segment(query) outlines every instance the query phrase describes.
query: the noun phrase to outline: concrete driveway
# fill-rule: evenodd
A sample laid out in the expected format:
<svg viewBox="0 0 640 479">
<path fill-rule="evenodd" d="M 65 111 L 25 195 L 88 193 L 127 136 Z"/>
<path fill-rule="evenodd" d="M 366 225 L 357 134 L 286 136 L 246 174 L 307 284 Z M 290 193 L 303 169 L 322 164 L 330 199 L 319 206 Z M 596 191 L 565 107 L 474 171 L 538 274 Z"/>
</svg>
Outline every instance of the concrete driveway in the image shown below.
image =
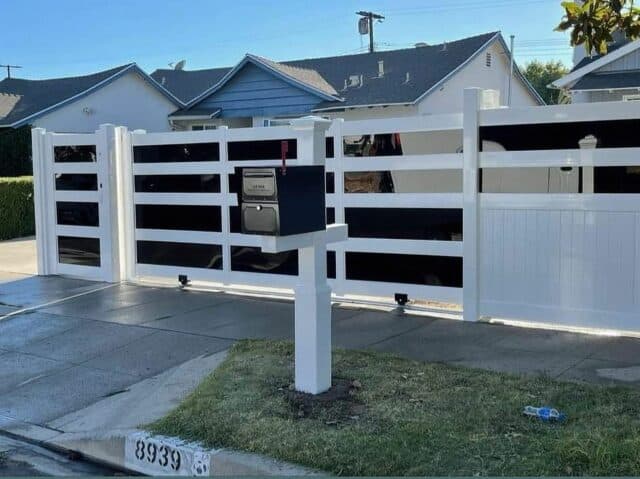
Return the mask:
<svg viewBox="0 0 640 479">
<path fill-rule="evenodd" d="M 37 261 L 35 237 L 27 237 L 4 241 L 0 241 L 0 282 L 3 281 L 3 272 L 6 277 L 8 273 L 27 275 L 33 275 L 37 273 Z"/>
<path fill-rule="evenodd" d="M 113 285 L 56 277 L 17 277 L 0 285 L 0 424 L 17 419 L 45 427 L 63 416 L 121 392 L 136 383 L 194 358 L 224 350 L 241 338 L 293 338 L 293 306 L 291 302 L 242 297 L 237 295 L 129 285 Z M 544 374 L 563 379 L 640 385 L 640 341 L 634 339 L 603 337 L 436 319 L 428 317 L 353 308 L 334 307 L 333 340 L 336 347 L 366 348 L 397 353 L 410 358 L 520 373 Z M 76 297 L 62 302 L 54 302 L 68 296 Z M 22 308 L 34 308 L 23 313 L 17 314 Z"/>
</svg>

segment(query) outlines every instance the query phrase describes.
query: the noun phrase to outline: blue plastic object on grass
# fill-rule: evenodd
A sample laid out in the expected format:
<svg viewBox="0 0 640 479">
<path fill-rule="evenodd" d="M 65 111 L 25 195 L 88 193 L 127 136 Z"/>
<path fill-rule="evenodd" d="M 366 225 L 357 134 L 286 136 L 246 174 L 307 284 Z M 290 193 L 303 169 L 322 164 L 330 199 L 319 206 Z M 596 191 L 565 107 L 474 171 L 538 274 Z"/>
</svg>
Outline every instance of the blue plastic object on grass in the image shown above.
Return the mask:
<svg viewBox="0 0 640 479">
<path fill-rule="evenodd" d="M 546 422 L 561 422 L 566 419 L 566 415 L 558 411 L 557 409 L 549 407 L 542 407 L 526 406 L 523 411 L 523 414 L 529 416 L 536 417 Z"/>
</svg>

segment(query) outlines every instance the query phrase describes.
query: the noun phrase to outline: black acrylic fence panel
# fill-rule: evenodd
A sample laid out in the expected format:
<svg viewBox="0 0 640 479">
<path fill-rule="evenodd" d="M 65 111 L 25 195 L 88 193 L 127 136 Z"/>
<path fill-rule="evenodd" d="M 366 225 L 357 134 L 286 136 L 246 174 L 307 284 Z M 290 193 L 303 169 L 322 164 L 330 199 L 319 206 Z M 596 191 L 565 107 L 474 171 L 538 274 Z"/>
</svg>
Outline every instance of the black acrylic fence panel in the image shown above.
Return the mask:
<svg viewBox="0 0 640 479">
<path fill-rule="evenodd" d="M 96 191 L 98 188 L 97 174 L 74 174 L 57 174 L 55 178 L 55 188 L 59 191 Z"/>
<path fill-rule="evenodd" d="M 86 238 L 63 236 L 58 236 L 58 259 L 59 263 L 86 266 L 99 267 L 101 263 L 100 258 L 100 240 L 96 238 Z"/>
<path fill-rule="evenodd" d="M 188 175 L 135 175 L 135 191 L 147 193 L 166 193 L 173 192 L 196 193 L 220 193 L 220 176 L 217 174 L 206 174 L 200 175 L 192 174 Z"/>
<path fill-rule="evenodd" d="M 196 231 L 204 231 L 219 232 L 222 230 L 221 219 L 221 206 L 185 205 L 144 205 L 138 204 L 136 207 L 136 228 L 145 229 L 154 229 Z"/>
<path fill-rule="evenodd" d="M 137 241 L 137 263 L 144 264 L 186 267 L 213 269 L 222 269 L 222 249 L 220 245 L 151 241 Z"/>
<path fill-rule="evenodd" d="M 358 280 L 452 287 L 462 287 L 462 258 L 458 257 L 434 256 L 384 253 L 345 252 L 346 268 L 346 278 L 352 280 Z"/>
<path fill-rule="evenodd" d="M 96 145 L 85 145 L 83 146 L 54 146 L 54 161 L 58 163 L 79 162 L 96 162 L 97 158 L 96 153 Z"/>
<path fill-rule="evenodd" d="M 462 209 L 399 208 L 345 208 L 345 219 L 349 227 L 349 236 L 353 238 L 377 238 L 423 240 L 437 240 L 441 241 L 462 240 Z"/>
<path fill-rule="evenodd" d="M 209 143 L 170 144 L 160 145 L 152 145 L 136 146 L 133 148 L 134 154 L 134 163 L 151 163 L 184 162 L 219 161 L 220 157 L 220 151 L 218 142 L 213 142 Z"/>
<path fill-rule="evenodd" d="M 57 216 L 57 225 L 63 225 L 82 226 L 99 227 L 99 208 L 98 203 L 82 202 L 56 202 Z"/>
<path fill-rule="evenodd" d="M 262 140 L 240 141 L 230 141 L 228 144 L 228 157 L 229 161 L 271 160 L 280 159 L 282 154 L 281 145 L 282 141 L 287 141 L 288 145 L 286 156 L 287 159 L 297 159 L 297 139 L 284 139 L 282 140 Z"/>
</svg>

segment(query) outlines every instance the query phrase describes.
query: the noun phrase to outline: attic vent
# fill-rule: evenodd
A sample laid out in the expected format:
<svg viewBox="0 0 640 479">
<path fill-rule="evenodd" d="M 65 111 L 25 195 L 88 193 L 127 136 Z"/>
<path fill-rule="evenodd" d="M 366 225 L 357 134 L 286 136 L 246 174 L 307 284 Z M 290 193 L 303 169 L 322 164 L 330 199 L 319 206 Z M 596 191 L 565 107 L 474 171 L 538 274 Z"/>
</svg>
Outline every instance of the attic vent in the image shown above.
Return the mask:
<svg viewBox="0 0 640 479">
<path fill-rule="evenodd" d="M 491 67 L 492 65 L 492 56 L 490 52 L 487 52 L 486 55 L 486 67 Z"/>
<path fill-rule="evenodd" d="M 413 45 L 417 48 L 426 47 L 429 45 L 427 43 L 423 42 L 418 42 Z"/>
</svg>

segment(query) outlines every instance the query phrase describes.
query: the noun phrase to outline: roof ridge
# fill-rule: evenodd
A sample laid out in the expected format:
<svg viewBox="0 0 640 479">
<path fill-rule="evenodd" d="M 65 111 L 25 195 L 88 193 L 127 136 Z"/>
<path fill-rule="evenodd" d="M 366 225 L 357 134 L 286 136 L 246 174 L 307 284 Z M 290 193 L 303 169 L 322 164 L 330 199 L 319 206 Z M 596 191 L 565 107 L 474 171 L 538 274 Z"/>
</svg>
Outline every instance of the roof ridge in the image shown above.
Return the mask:
<svg viewBox="0 0 640 479">
<path fill-rule="evenodd" d="M 41 79 L 33 79 L 13 77 L 9 78 L 5 78 L 4 80 L 17 80 L 27 82 L 41 82 L 63 80 L 73 80 L 86 78 L 111 72 L 115 73 L 123 70 L 137 64 L 134 62 L 130 62 L 130 63 L 102 70 L 88 74 L 84 75 L 80 75 L 61 77 L 57 77 Z"/>
</svg>

